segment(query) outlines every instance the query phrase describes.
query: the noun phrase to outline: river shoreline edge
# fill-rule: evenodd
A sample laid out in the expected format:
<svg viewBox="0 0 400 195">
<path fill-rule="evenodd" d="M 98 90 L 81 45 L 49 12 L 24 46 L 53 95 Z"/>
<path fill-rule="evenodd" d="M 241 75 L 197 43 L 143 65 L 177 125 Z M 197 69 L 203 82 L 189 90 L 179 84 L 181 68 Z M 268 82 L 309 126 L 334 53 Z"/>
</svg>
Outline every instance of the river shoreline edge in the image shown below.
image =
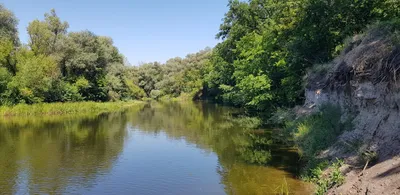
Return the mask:
<svg viewBox="0 0 400 195">
<path fill-rule="evenodd" d="M 103 113 L 119 111 L 126 108 L 143 105 L 147 102 L 137 100 L 133 100 L 124 102 L 123 101 L 115 102 L 77 102 L 55 103 L 47 103 L 27 105 L 28 104 L 20 104 L 13 106 L 0 106 L 0 117 L 18 117 L 41 116 L 60 116 L 80 114 L 99 114 Z"/>
</svg>

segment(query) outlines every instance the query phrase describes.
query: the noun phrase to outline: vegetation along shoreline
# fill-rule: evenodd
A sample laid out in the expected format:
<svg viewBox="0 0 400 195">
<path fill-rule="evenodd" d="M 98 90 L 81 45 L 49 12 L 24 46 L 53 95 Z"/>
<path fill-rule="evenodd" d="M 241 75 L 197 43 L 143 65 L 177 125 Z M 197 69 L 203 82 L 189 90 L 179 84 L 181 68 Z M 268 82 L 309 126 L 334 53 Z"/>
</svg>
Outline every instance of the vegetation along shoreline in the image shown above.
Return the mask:
<svg viewBox="0 0 400 195">
<path fill-rule="evenodd" d="M 69 24 L 58 17 L 55 9 L 45 14 L 43 19 L 34 19 L 26 28 L 29 38 L 28 43 L 20 43 L 18 32 L 18 18 L 4 5 L 0 5 L 0 117 L 112 112 L 131 106 L 145 104 L 140 100 L 204 100 L 242 108 L 260 113 L 261 125 L 272 124 L 283 128 L 277 131 L 281 136 L 280 142 L 296 147 L 301 155 L 302 171 L 301 178 L 316 185 L 316 194 L 369 194 L 396 193 L 400 184 L 400 177 L 397 168 L 400 148 L 399 111 L 400 28 L 400 0 L 343 0 L 337 1 L 315 0 L 292 0 L 286 1 L 252 0 L 246 1 L 228 0 L 228 10 L 215 37 L 221 41 L 213 48 L 208 48 L 182 58 L 176 57 L 162 63 L 158 62 L 144 63 L 137 66 L 131 65 L 114 44 L 111 37 L 97 35 L 90 31 L 68 32 Z"/>
</svg>

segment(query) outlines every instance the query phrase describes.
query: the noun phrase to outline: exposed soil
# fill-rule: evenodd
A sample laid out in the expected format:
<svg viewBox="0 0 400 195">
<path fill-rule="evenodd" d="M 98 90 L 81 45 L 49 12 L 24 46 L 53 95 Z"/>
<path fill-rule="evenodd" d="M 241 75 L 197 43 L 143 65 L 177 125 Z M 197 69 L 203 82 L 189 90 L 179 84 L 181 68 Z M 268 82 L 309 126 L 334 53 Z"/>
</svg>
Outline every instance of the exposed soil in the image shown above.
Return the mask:
<svg viewBox="0 0 400 195">
<path fill-rule="evenodd" d="M 332 195 L 351 195 L 360 194 L 364 195 L 381 194 L 400 194 L 400 157 L 396 157 L 377 164 L 363 171 L 360 169 L 354 169 L 346 174 L 346 182 L 342 186 L 335 188 L 331 189 L 327 194 Z"/>
<path fill-rule="evenodd" d="M 371 194 L 400 194 L 400 78 L 400 46 L 392 43 L 390 37 L 392 33 L 374 30 L 363 36 L 354 38 L 354 43 L 340 56 L 330 64 L 324 65 L 327 70 L 311 72 L 308 79 L 305 108 L 316 108 L 323 103 L 331 103 L 341 107 L 343 114 L 342 119 L 346 120 L 354 117 L 352 130 L 344 133 L 339 138 L 337 143 L 322 153 L 321 157 L 332 159 L 339 158 L 344 159 L 347 165 L 342 169 L 346 176 L 346 181 L 342 186 L 331 189 L 327 194 Z M 362 155 L 367 152 L 376 153 L 377 163 L 368 167 L 364 170 Z"/>
</svg>

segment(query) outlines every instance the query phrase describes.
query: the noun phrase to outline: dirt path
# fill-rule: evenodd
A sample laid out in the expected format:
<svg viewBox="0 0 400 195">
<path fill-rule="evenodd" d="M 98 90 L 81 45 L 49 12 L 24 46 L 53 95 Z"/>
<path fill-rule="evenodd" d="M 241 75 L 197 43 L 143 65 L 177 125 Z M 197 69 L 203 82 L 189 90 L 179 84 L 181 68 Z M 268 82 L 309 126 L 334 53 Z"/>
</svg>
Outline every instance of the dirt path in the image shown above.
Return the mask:
<svg viewBox="0 0 400 195">
<path fill-rule="evenodd" d="M 345 184 L 337 188 L 332 189 L 326 194 L 333 195 L 353 195 L 357 194 L 368 195 L 386 194 L 390 195 L 395 194 L 400 194 L 400 157 L 394 157 L 394 158 L 377 164 L 367 169 L 361 174 L 359 173 L 363 170 L 352 170 L 346 174 L 346 180 Z"/>
</svg>

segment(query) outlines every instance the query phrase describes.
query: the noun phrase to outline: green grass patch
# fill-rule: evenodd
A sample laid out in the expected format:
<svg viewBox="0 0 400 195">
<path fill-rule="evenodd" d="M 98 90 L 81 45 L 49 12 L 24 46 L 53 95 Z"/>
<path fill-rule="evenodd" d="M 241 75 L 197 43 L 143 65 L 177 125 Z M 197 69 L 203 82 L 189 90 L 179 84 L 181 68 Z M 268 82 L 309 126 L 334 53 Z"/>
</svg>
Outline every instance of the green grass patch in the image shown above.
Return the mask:
<svg viewBox="0 0 400 195">
<path fill-rule="evenodd" d="M 297 147 L 302 159 L 305 163 L 301 175 L 304 180 L 315 183 L 317 187 L 316 194 L 323 194 L 335 185 L 340 185 L 344 182 L 344 177 L 339 169 L 343 165 L 343 161 L 339 160 L 335 162 L 331 163 L 323 159 L 317 158 L 321 151 L 326 150 L 336 142 L 339 135 L 341 135 L 343 132 L 352 128 L 352 118 L 350 117 L 346 120 L 342 120 L 342 113 L 340 107 L 332 104 L 326 104 L 320 106 L 317 112 L 307 116 L 299 118 L 299 119 L 286 122 L 286 127 L 284 130 L 284 134 L 293 138 L 294 142 Z"/>
<path fill-rule="evenodd" d="M 26 104 L 21 104 L 14 106 L 0 106 L 0 116 L 6 117 L 17 116 L 29 116 L 52 115 L 60 115 L 83 114 L 97 114 L 116 111 L 133 106 L 138 105 L 143 103 L 139 101 L 130 101 L 128 102 L 107 102 L 103 103 L 95 102 L 85 102 L 63 103 L 48 103 L 28 105 Z"/>
<path fill-rule="evenodd" d="M 321 162 L 316 164 L 313 168 L 308 170 L 306 174 L 302 176 L 304 180 L 316 184 L 316 189 L 315 194 L 317 195 L 321 195 L 325 194 L 328 190 L 337 185 L 341 185 L 345 182 L 345 178 L 340 169 L 340 167 L 344 165 L 344 161 L 337 159 L 336 161 L 330 164 L 326 161 Z"/>
<path fill-rule="evenodd" d="M 330 104 L 327 104 L 320 106 L 319 111 L 308 116 L 299 119 L 294 121 L 287 122 L 285 130 L 286 134 L 291 134 L 302 156 L 306 159 L 310 159 L 317 155 L 318 153 L 327 148 L 336 142 L 338 136 L 342 134 L 343 131 L 351 128 L 351 119 L 344 122 L 341 121 L 341 109 L 337 106 Z"/>
</svg>

